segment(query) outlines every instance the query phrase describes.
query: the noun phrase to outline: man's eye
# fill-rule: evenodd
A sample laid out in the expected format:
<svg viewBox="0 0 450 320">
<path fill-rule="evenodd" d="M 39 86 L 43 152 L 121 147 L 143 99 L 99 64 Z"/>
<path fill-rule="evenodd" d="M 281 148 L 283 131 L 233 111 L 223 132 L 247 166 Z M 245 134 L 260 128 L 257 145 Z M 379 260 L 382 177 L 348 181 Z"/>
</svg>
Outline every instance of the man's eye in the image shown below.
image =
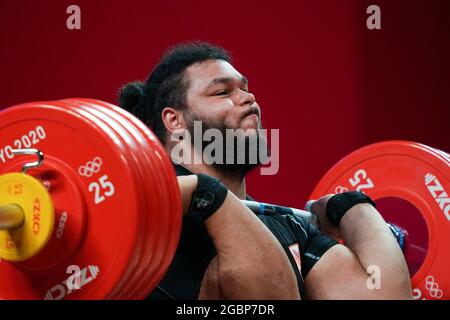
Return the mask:
<svg viewBox="0 0 450 320">
<path fill-rule="evenodd" d="M 215 95 L 224 95 L 228 94 L 228 91 L 224 90 L 220 91 L 219 91 L 214 94 Z"/>
</svg>

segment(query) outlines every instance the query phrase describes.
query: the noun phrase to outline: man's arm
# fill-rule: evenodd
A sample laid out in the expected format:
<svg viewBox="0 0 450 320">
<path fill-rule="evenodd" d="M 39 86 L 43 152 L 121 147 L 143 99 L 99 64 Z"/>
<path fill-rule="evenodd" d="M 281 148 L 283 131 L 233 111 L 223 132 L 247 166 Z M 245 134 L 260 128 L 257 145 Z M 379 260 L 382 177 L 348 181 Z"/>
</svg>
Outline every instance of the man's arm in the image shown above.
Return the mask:
<svg viewBox="0 0 450 320">
<path fill-rule="evenodd" d="M 313 299 L 412 299 L 412 291 L 409 272 L 402 252 L 386 223 L 377 210 L 370 204 L 358 204 L 349 209 L 340 222 L 339 229 L 335 228 L 328 222 L 325 212 L 326 204 L 330 196 L 320 198 L 317 205 L 312 207 L 313 211 L 318 214 L 322 232 L 336 238 L 343 238 L 345 245 L 337 245 L 328 250 L 316 264 L 305 279 L 305 290 L 308 298 Z M 379 289 L 369 289 L 368 283 L 370 267 L 379 268 L 381 284 Z"/>
<path fill-rule="evenodd" d="M 206 291 L 210 290 L 214 292 L 201 291 L 201 297 L 206 298 L 233 299 L 299 299 L 299 292 L 295 275 L 288 259 L 283 249 L 277 240 L 259 219 L 246 207 L 240 201 L 234 194 L 229 191 L 224 203 L 216 212 L 205 221 L 205 225 L 213 241 L 217 251 L 217 256 L 210 265 L 204 279 Z M 197 175 L 178 177 L 183 203 L 183 212 L 188 213 L 192 195 L 197 185 Z"/>
</svg>

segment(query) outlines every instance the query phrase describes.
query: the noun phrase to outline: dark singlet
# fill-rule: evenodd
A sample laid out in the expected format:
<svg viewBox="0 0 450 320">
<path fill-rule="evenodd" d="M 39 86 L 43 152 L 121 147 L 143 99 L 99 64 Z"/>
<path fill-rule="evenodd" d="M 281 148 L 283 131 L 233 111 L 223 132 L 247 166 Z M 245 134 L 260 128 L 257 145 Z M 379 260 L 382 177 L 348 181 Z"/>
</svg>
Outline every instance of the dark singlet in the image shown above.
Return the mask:
<svg viewBox="0 0 450 320">
<path fill-rule="evenodd" d="M 183 221 L 179 244 L 173 260 L 163 279 L 147 298 L 151 300 L 197 300 L 203 277 L 211 261 L 217 254 L 216 250 L 204 224 L 185 214 Z M 304 218 L 288 215 L 257 215 L 260 219 L 279 241 L 288 256 L 297 278 L 300 294 L 304 294 L 304 279 L 308 273 L 326 251 L 338 243 L 320 233 L 318 229 Z M 188 170 L 179 165 L 175 165 L 177 176 L 193 174 Z"/>
</svg>

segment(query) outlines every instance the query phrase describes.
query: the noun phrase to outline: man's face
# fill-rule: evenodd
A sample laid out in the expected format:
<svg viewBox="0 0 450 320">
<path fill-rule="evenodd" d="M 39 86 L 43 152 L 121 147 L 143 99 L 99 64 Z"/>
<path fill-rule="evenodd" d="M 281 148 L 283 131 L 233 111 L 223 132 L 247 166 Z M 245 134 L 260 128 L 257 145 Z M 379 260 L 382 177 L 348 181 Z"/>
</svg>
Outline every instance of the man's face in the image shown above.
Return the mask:
<svg viewBox="0 0 450 320">
<path fill-rule="evenodd" d="M 224 164 L 215 163 L 214 166 L 222 171 L 245 176 L 246 173 L 260 164 L 259 149 L 267 140 L 261 136 L 257 130 L 262 128 L 260 118 L 260 109 L 253 95 L 248 90 L 248 81 L 230 64 L 222 60 L 210 60 L 205 62 L 195 64 L 187 68 L 185 75 L 189 82 L 186 94 L 187 109 L 185 113 L 188 129 L 193 137 L 194 133 L 194 121 L 201 121 L 203 131 L 213 128 L 221 131 L 224 138 L 224 147 L 223 154 L 225 158 L 233 147 L 234 160 L 230 163 L 223 159 Z M 236 139 L 231 143 L 225 138 L 227 129 L 241 129 L 236 134 L 245 140 L 245 163 L 238 163 L 237 155 L 241 153 Z M 203 142 L 202 151 L 206 148 L 209 142 Z M 256 144 L 256 150 L 250 147 L 251 143 Z M 255 153 L 251 157 L 250 150 Z M 256 161 L 249 160 L 253 157 Z"/>
<path fill-rule="evenodd" d="M 194 115 L 195 119 L 202 120 L 207 125 L 213 128 L 242 129 L 244 130 L 261 128 L 260 115 L 260 109 L 253 95 L 248 92 L 248 84 L 247 79 L 243 76 L 230 64 L 222 60 L 211 60 L 200 63 L 197 63 L 186 69 L 186 78 L 189 79 L 189 86 L 187 92 L 187 100 L 188 112 Z"/>
</svg>

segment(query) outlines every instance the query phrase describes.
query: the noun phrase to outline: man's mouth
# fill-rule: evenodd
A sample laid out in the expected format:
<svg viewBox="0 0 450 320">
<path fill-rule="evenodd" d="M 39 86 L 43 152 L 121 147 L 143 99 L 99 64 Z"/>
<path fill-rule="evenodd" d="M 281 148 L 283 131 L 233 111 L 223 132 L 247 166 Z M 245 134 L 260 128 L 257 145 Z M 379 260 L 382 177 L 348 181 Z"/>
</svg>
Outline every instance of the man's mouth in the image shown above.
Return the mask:
<svg viewBox="0 0 450 320">
<path fill-rule="evenodd" d="M 249 118 L 253 120 L 258 121 L 259 117 L 257 114 L 253 113 L 250 114 L 244 117 L 244 119 L 247 118 Z"/>
<path fill-rule="evenodd" d="M 252 108 L 244 114 L 242 118 L 242 120 L 248 117 L 252 118 L 257 121 L 258 121 L 259 117 L 259 113 L 257 108 Z"/>
</svg>

